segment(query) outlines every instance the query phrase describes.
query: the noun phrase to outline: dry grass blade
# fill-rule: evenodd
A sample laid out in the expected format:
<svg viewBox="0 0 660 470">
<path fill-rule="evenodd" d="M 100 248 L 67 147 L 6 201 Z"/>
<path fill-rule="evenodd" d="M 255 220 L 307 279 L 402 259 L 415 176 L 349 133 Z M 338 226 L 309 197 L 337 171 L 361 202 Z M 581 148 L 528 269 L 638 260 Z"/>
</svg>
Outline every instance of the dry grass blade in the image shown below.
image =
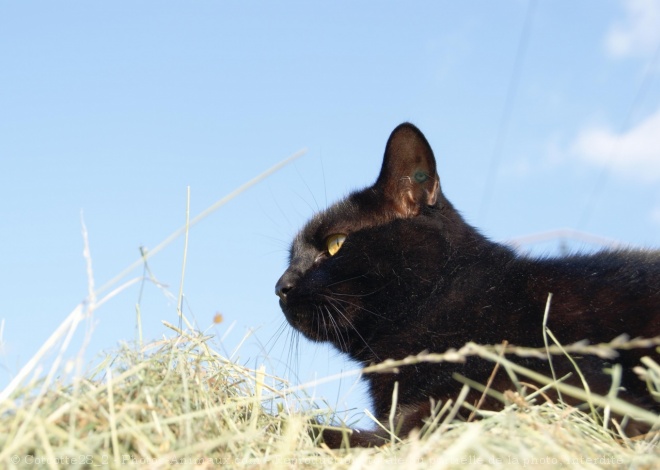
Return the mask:
<svg viewBox="0 0 660 470">
<path fill-rule="evenodd" d="M 302 149 L 295 153 L 240 186 L 236 189 L 213 204 L 192 219 L 185 225 L 174 232 L 154 248 L 144 252 L 142 256 L 132 264 L 97 290 L 97 294 L 105 291 L 113 286 L 119 281 L 136 268 L 143 265 L 144 261 L 157 253 L 179 237 L 184 234 L 192 227 L 201 221 L 233 199 L 248 189 L 303 155 L 307 152 L 307 149 Z"/>
</svg>

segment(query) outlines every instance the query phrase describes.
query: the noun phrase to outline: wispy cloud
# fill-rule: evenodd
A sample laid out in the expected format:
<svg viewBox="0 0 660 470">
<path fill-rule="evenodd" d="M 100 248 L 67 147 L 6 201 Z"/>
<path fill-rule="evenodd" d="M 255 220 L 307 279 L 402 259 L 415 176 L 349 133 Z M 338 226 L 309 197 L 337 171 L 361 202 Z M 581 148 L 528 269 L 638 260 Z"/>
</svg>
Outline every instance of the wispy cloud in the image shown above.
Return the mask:
<svg viewBox="0 0 660 470">
<path fill-rule="evenodd" d="M 623 3 L 626 14 L 624 19 L 614 24 L 606 37 L 606 49 L 613 57 L 623 57 L 643 55 L 647 55 L 652 52 L 660 41 L 660 3 L 656 0 L 624 0 Z"/>
<path fill-rule="evenodd" d="M 578 136 L 574 142 L 571 149 L 574 154 L 587 161 L 644 181 L 654 181 L 660 179 L 660 109 L 627 132 L 619 134 L 608 129 L 595 127 L 584 130 Z"/>
</svg>

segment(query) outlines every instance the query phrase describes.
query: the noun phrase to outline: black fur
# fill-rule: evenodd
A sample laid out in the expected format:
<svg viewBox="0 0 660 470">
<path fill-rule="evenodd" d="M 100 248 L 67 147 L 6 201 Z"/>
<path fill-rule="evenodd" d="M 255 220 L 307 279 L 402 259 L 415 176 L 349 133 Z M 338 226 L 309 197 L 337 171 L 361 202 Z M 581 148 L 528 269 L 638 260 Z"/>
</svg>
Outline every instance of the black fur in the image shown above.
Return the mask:
<svg viewBox="0 0 660 470">
<path fill-rule="evenodd" d="M 439 352 L 463 346 L 468 341 L 484 344 L 497 344 L 505 340 L 513 345 L 543 347 L 542 322 L 548 293 L 553 293 L 548 327 L 564 345 L 587 338 L 591 343 L 607 342 L 622 334 L 647 337 L 660 335 L 660 254 L 656 251 L 606 251 L 591 255 L 578 255 L 549 259 L 532 259 L 520 256 L 507 247 L 488 240 L 463 220 L 441 191 L 432 150 L 420 130 L 406 122 L 395 129 L 388 140 L 381 172 L 375 184 L 344 199 L 311 219 L 294 240 L 290 253 L 290 266 L 275 286 L 283 312 L 291 325 L 313 341 L 327 341 L 365 366 L 391 358 L 398 359 L 424 351 Z M 366 377 L 376 416 L 386 422 L 390 412 L 394 382 L 399 381 L 398 404 L 400 435 L 404 436 L 430 414 L 430 398 L 443 401 L 455 397 L 462 386 L 451 377 L 455 371 L 485 384 L 494 364 L 473 357 L 465 363 L 421 364 L 402 368 L 398 374 L 371 374 Z M 624 368 L 622 397 L 649 409 L 658 410 L 643 382 L 631 372 L 641 356 L 655 353 L 648 350 L 622 351 L 617 360 Z M 612 378 L 603 372 L 606 362 L 589 356 L 577 359 L 594 392 L 607 393 Z M 386 432 L 354 432 L 350 438 L 351 445 L 382 445 Z M 345 243 L 333 257 L 328 253 L 325 240 L 332 234 L 346 234 Z M 527 366 L 549 375 L 548 362 L 530 359 L 521 361 Z M 342 441 L 339 433 L 325 432 L 324 437 L 329 446 L 338 447 Z M 571 372 L 572 366 L 557 359 L 558 372 Z"/>
</svg>

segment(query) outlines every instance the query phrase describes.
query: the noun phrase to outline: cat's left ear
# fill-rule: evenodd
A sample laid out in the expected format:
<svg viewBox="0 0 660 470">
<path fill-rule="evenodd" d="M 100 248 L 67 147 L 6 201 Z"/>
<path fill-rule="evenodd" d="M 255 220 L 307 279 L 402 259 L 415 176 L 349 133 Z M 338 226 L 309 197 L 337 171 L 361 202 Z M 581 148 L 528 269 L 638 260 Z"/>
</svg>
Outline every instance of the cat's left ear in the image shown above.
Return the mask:
<svg viewBox="0 0 660 470">
<path fill-rule="evenodd" d="M 435 159 L 431 148 L 426 139 L 419 129 L 410 123 L 403 123 L 394 129 L 387 143 L 383 163 L 380 174 L 374 187 L 381 192 L 394 211 L 403 217 L 413 217 L 418 215 L 424 205 L 429 206 L 436 204 L 440 191 Z"/>
</svg>

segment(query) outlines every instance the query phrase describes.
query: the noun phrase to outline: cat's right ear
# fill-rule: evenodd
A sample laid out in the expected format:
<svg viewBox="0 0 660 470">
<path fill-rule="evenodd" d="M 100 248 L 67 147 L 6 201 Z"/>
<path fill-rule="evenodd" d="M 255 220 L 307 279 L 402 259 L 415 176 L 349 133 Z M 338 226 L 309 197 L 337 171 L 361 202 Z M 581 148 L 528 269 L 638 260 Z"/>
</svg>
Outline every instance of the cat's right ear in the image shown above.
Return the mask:
<svg viewBox="0 0 660 470">
<path fill-rule="evenodd" d="M 393 130 L 387 143 L 383 162 L 380 174 L 374 186 L 385 198 L 389 206 L 402 217 L 413 217 L 418 215 L 424 205 L 431 206 L 437 202 L 440 191 L 435 159 L 431 148 L 421 131 L 411 123 L 403 123 Z"/>
</svg>

